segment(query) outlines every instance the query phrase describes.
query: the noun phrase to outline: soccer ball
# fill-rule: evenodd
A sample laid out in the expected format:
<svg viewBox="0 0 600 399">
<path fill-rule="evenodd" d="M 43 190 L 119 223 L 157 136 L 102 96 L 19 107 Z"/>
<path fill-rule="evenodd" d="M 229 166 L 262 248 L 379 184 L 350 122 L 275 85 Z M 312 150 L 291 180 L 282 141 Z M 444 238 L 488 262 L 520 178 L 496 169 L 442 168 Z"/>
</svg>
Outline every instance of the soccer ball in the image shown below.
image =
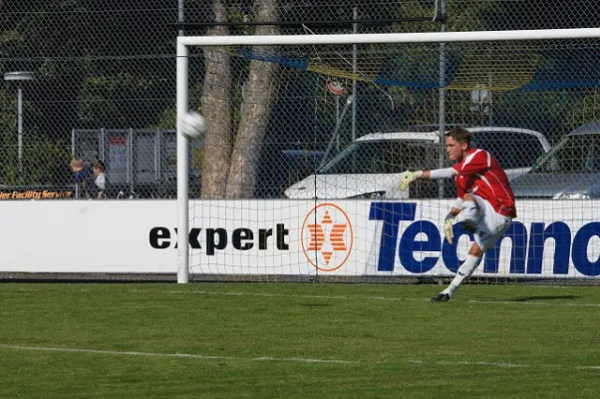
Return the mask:
<svg viewBox="0 0 600 399">
<path fill-rule="evenodd" d="M 181 128 L 181 133 L 189 139 L 194 140 L 200 138 L 206 130 L 206 121 L 201 115 L 194 111 L 190 111 L 184 115 L 180 122 Z"/>
</svg>

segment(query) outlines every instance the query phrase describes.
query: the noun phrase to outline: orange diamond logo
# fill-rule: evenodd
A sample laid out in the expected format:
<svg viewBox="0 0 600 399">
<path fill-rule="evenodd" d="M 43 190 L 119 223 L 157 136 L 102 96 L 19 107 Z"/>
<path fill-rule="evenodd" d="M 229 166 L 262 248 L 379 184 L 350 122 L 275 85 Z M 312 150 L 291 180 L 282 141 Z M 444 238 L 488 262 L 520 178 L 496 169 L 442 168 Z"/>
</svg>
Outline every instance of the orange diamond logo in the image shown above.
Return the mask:
<svg viewBox="0 0 600 399">
<path fill-rule="evenodd" d="M 340 268 L 347 261 L 352 249 L 354 239 L 352 225 L 347 215 L 343 209 L 336 205 L 331 203 L 326 203 L 318 205 L 312 209 L 306 217 L 302 229 L 302 243 L 303 249 L 308 261 L 319 270 L 331 272 Z"/>
</svg>

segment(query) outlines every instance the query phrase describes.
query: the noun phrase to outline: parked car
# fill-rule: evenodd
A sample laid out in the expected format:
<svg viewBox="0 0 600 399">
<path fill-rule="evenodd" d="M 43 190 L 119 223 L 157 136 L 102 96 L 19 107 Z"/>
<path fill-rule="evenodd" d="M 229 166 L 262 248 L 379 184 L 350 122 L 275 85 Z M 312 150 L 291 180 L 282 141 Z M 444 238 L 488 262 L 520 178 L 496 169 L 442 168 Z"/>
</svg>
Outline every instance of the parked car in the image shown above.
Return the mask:
<svg viewBox="0 0 600 399">
<path fill-rule="evenodd" d="M 360 137 L 321 167 L 315 173 L 289 187 L 285 192 L 287 198 L 297 199 L 385 198 L 407 198 L 409 194 L 398 189 L 399 174 L 406 169 L 432 169 L 439 168 L 440 139 L 437 131 L 419 133 L 415 132 L 373 133 Z M 505 127 L 474 127 L 468 129 L 473 133 L 474 145 L 490 151 L 507 171 L 509 179 L 513 179 L 528 171 L 534 165 L 535 161 L 550 149 L 550 144 L 540 132 L 526 129 Z M 410 197 L 437 197 L 437 182 L 417 182 L 421 184 L 411 186 Z M 444 166 L 451 165 L 444 160 Z"/>
<path fill-rule="evenodd" d="M 560 141 L 527 173 L 514 180 L 511 184 L 516 197 L 525 198 L 581 199 L 600 198 L 600 121 L 595 121 L 584 125 L 569 133 Z"/>
</svg>

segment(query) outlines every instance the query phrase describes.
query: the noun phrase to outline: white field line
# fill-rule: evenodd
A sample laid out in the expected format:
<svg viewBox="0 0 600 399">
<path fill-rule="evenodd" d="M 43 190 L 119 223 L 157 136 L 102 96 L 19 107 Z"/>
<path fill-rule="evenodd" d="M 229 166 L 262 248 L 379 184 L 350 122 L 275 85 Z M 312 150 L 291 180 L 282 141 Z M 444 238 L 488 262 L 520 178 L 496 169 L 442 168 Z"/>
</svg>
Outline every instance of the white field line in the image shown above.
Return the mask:
<svg viewBox="0 0 600 399">
<path fill-rule="evenodd" d="M 14 345 L 0 344 L 0 349 L 31 351 L 37 351 L 67 353 L 77 353 L 107 355 L 149 357 L 178 358 L 184 358 L 202 360 L 257 361 L 304 363 L 337 364 L 365 364 L 364 362 L 327 359 L 300 358 L 294 357 L 286 358 L 262 357 L 248 358 L 225 356 L 218 356 L 202 355 L 179 353 L 160 353 L 128 351 L 118 351 L 74 348 L 48 347 L 37 347 Z M 400 362 L 416 365 L 429 365 L 460 366 L 474 366 L 504 368 L 547 368 L 565 370 L 565 369 L 578 370 L 600 370 L 600 365 L 594 366 L 578 366 L 551 364 L 533 364 L 535 365 L 516 363 L 477 361 L 450 361 L 442 360 L 438 361 L 406 360 L 399 359 Z"/>
<path fill-rule="evenodd" d="M 280 358 L 264 356 L 262 357 L 248 358 L 224 356 L 218 356 L 178 353 L 156 353 L 150 352 L 120 351 L 72 348 L 27 346 L 0 344 L 0 349 L 24 350 L 29 351 L 63 352 L 66 353 L 80 353 L 125 356 L 156 357 L 179 358 L 187 358 L 203 360 L 222 360 L 245 361 L 260 361 L 283 362 L 308 363 L 352 364 L 358 362 L 332 359 L 320 359 L 292 357 L 288 358 Z"/>
<path fill-rule="evenodd" d="M 422 365 L 430 364 L 450 366 L 479 366 L 486 367 L 509 368 L 545 368 L 567 370 L 565 369 L 578 370 L 600 370 L 600 366 L 577 366 L 553 364 L 526 364 L 520 363 L 498 362 L 476 361 L 432 361 L 410 360 L 407 363 L 418 364 L 424 364 Z"/>
<path fill-rule="evenodd" d="M 263 297 L 286 298 L 321 299 L 339 299 L 346 300 L 350 299 L 388 301 L 396 301 L 400 302 L 405 301 L 429 302 L 429 298 L 411 298 L 393 297 L 371 296 L 317 295 L 278 294 L 264 293 L 230 292 L 209 291 L 201 290 L 170 290 L 166 293 L 181 294 L 193 294 L 210 295 L 233 296 L 246 296 Z M 542 306 L 577 307 L 600 307 L 600 304 L 588 303 L 556 303 L 548 301 L 545 302 L 536 300 L 528 301 L 506 301 L 484 300 L 468 300 L 467 303 L 472 304 L 484 304 L 488 305 L 493 304 L 523 306 Z M 146 292 L 143 290 L 131 290 L 134 292 Z"/>
</svg>

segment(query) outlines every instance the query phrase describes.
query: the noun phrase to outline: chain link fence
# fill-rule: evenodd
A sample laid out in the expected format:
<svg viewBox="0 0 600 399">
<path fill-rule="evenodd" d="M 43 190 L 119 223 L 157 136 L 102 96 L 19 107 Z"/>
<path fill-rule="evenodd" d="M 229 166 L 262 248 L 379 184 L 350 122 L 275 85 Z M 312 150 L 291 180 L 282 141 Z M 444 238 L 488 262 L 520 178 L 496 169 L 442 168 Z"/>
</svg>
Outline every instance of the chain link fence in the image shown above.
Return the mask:
<svg viewBox="0 0 600 399">
<path fill-rule="evenodd" d="M 205 115 L 211 125 L 205 138 L 190 145 L 190 196 L 198 198 L 254 198 L 379 196 L 380 189 L 358 191 L 331 185 L 319 192 L 314 176 L 342 169 L 346 174 L 389 175 L 408 167 L 437 167 L 446 160 L 440 159 L 441 144 L 433 137 L 373 136 L 379 133 L 429 133 L 456 125 L 492 129 L 490 135 L 478 130 L 478 144 L 493 151 L 508 169 L 528 169 L 547 151 L 537 132 L 552 146 L 581 125 L 596 133 L 594 122 L 600 110 L 598 52 L 596 40 L 546 43 L 396 46 L 303 46 L 279 48 L 194 49 L 190 56 L 190 106 Z M 354 2 L 342 0 L 268 0 L 128 1 L 31 1 L 0 4 L 2 95 L 0 119 L 0 198 L 71 198 L 79 196 L 71 158 L 82 159 L 84 170 L 94 182 L 93 161 L 104 163 L 109 198 L 172 198 L 175 194 L 175 42 L 177 35 L 332 34 L 576 28 L 595 27 L 600 23 L 595 1 L 537 1 L 467 0 Z M 593 141 L 569 144 L 569 161 L 581 157 L 594 164 Z M 451 196 L 442 186 L 416 186 L 411 197 Z M 591 175 L 596 169 L 584 163 L 576 171 Z M 296 184 L 311 176 L 313 180 L 302 188 Z"/>
</svg>

